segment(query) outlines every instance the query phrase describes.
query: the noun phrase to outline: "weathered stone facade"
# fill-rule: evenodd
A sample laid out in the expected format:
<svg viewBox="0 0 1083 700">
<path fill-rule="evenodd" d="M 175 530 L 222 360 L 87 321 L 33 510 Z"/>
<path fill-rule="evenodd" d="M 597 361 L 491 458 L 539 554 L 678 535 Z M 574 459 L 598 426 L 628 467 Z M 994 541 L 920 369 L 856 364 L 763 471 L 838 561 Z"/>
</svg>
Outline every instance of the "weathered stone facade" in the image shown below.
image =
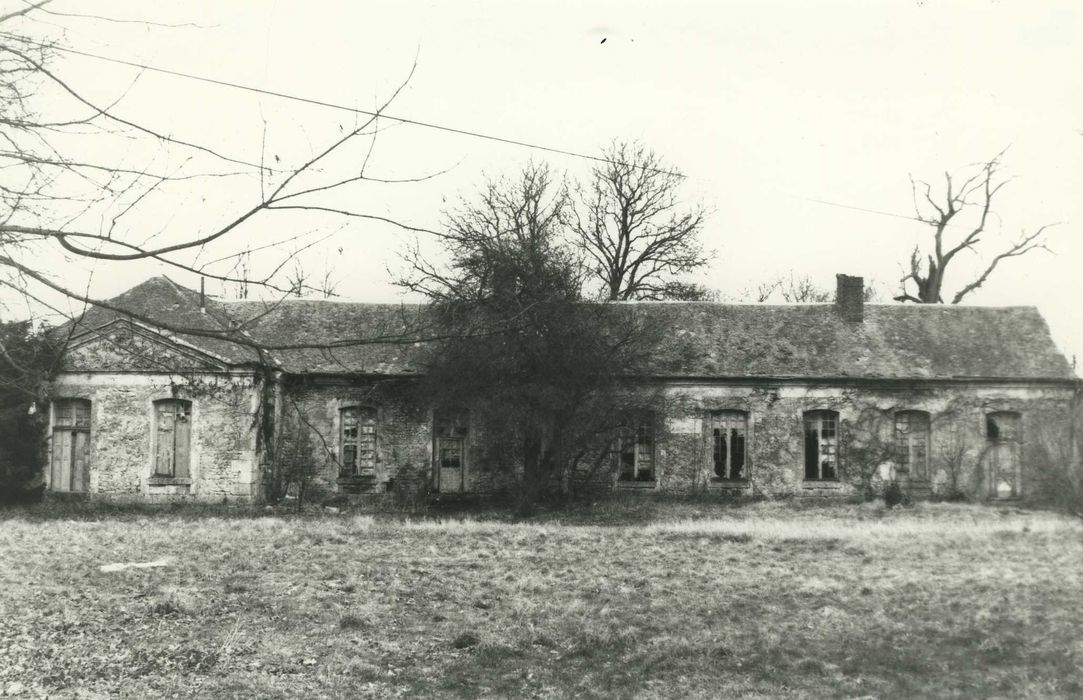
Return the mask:
<svg viewBox="0 0 1083 700">
<path fill-rule="evenodd" d="M 696 303 L 636 306 L 638 313 L 658 314 L 672 324 L 673 353 L 659 358 L 657 376 L 642 378 L 643 394 L 653 396 L 654 409 L 621 443 L 597 481 L 606 488 L 769 495 L 848 495 L 881 492 L 889 482 L 916 497 L 1027 498 L 1040 492 L 1046 477 L 1039 468 L 1042 437 L 1068 424 L 1080 386 L 1036 312 L 1026 309 L 864 307 L 858 279 L 840 279 L 840 306 L 742 307 Z M 344 328 L 360 334 L 401 334 L 422 311 L 405 307 L 297 301 L 257 313 L 245 337 L 262 343 L 298 346 L 257 358 L 250 347 L 217 336 L 256 310 L 250 302 L 211 302 L 160 277 L 117 297 L 113 306 L 133 309 L 133 319 L 94 309 L 75 327 L 64 367 L 51 389 L 53 434 L 45 482 L 53 491 L 79 491 L 102 497 L 153 501 L 174 499 L 257 501 L 263 499 L 275 432 L 293 423 L 311 435 L 314 487 L 327 493 L 360 493 L 404 489 L 486 493 L 508 487 L 516 471 L 487 461 L 484 427 L 471 419 L 467 406 L 441 410 L 421 395 L 416 347 L 410 343 L 363 344 L 317 350 L 306 344 L 332 341 Z M 160 332 L 138 320 L 156 316 L 194 332 L 183 336 Z"/>
<path fill-rule="evenodd" d="M 51 387 L 54 400 L 73 398 L 90 400 L 89 493 L 120 499 L 154 501 L 184 499 L 207 501 L 250 501 L 259 497 L 257 433 L 253 425 L 258 396 L 253 374 L 170 375 L 158 374 L 81 373 L 63 373 Z M 155 403 L 179 399 L 191 404 L 190 467 L 185 477 L 155 477 L 156 433 Z M 47 470 L 46 479 L 51 480 L 51 470 Z"/>
<path fill-rule="evenodd" d="M 959 494 L 978 499 L 997 495 L 990 457 L 993 446 L 985 424 L 990 413 L 1017 413 L 1023 423 L 1016 447 L 1019 472 L 1012 496 L 1027 496 L 1042 476 L 1034 472 L 1036 440 L 1043 426 L 1067 426 L 1072 410 L 1073 387 L 1062 385 L 957 382 L 814 384 L 791 381 L 735 384 L 688 383 L 668 385 L 664 413 L 657 422 L 658 488 L 671 491 L 723 489 L 740 493 L 776 495 L 849 494 L 870 490 L 879 493 L 891 479 L 916 496 Z M 746 479 L 733 481 L 714 478 L 711 437 L 707 425 L 712 413 L 719 411 L 740 411 L 748 417 Z M 808 412 L 825 410 L 838 413 L 838 473 L 836 479 L 812 480 L 806 478 L 803 416 Z M 921 412 L 929 417 L 927 459 L 920 473 L 902 473 L 897 462 L 895 415 L 901 412 Z"/>
</svg>

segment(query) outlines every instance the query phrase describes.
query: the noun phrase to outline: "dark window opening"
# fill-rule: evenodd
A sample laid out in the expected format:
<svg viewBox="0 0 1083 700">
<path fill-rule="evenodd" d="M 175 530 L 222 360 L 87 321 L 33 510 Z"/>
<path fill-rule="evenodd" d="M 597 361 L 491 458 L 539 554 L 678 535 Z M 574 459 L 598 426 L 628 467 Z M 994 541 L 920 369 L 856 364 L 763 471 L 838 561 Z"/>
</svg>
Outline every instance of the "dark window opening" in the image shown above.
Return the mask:
<svg viewBox="0 0 1083 700">
<path fill-rule="evenodd" d="M 1003 411 L 986 414 L 986 433 L 988 441 L 1000 441 L 1019 442 L 1021 438 L 1021 418 L 1019 413 Z"/>
<path fill-rule="evenodd" d="M 621 427 L 618 442 L 619 468 L 619 480 L 626 482 L 651 482 L 655 481 L 653 438 L 652 419 L 647 417 L 636 420 L 626 420 Z"/>
<path fill-rule="evenodd" d="M 833 411 L 809 411 L 804 414 L 805 468 L 805 479 L 814 481 L 827 480 L 838 480 L 838 413 Z"/>
<path fill-rule="evenodd" d="M 720 411 L 711 414 L 710 422 L 711 428 L 713 471 L 713 478 L 717 480 L 747 480 L 746 459 L 747 452 L 748 414 L 741 411 Z"/>
</svg>

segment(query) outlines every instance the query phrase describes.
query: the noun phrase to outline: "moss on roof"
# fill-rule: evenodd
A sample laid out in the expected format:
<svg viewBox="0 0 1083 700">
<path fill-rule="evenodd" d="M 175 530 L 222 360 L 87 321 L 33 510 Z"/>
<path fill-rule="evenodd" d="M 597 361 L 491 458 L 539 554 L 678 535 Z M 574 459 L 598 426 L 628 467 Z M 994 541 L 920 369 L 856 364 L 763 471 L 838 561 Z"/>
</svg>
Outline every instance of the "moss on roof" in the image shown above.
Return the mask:
<svg viewBox="0 0 1083 700">
<path fill-rule="evenodd" d="M 845 322 L 831 305 L 731 305 L 703 302 L 653 302 L 620 306 L 672 328 L 656 359 L 655 374 L 674 377 L 733 377 L 930 379 L 935 378 L 1072 379 L 1074 372 L 1052 341 L 1047 325 L 1035 308 L 928 305 L 866 305 L 864 322 Z M 199 311 L 199 293 L 181 287 L 165 277 L 154 278 L 109 301 L 114 305 L 176 328 L 229 332 L 263 345 L 281 347 L 270 351 L 271 359 L 286 372 L 299 373 L 415 374 L 421 371 L 421 345 L 412 339 L 426 335 L 426 307 L 414 305 L 348 303 L 333 301 L 290 300 L 274 303 L 207 300 L 206 313 Z M 238 365 L 255 360 L 252 349 L 224 340 L 180 334 L 188 342 Z M 117 314 L 93 308 L 79 324 L 85 328 L 98 327 Z"/>
</svg>

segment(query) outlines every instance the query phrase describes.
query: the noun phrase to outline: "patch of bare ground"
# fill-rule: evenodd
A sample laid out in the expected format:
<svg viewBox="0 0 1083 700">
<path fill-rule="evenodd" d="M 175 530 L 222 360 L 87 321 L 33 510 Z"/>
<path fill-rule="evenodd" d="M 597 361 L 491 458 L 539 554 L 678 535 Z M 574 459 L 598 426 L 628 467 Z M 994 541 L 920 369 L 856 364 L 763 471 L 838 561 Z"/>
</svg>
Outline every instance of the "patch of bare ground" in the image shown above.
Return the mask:
<svg viewBox="0 0 1083 700">
<path fill-rule="evenodd" d="M 1080 697 L 1083 687 L 1083 526 L 1055 514 L 959 505 L 924 505 L 902 510 L 852 506 L 799 507 L 768 503 L 733 508 L 688 504 L 655 504 L 649 521 L 606 510 L 600 527 L 580 512 L 573 523 L 464 520 L 383 520 L 351 513 L 318 517 L 191 517 L 169 512 L 95 518 L 10 511 L 0 523 L 0 689 L 61 697 L 784 697 Z M 101 564 L 163 559 L 170 565 L 102 572 Z"/>
</svg>

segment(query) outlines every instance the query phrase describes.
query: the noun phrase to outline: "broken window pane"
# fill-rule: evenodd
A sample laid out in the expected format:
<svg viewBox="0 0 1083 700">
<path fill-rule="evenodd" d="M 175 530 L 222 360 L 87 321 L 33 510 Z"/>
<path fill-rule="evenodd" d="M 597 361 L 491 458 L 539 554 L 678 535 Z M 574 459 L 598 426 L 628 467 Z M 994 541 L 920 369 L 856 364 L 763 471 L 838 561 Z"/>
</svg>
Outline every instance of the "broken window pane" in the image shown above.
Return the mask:
<svg viewBox="0 0 1083 700">
<path fill-rule="evenodd" d="M 373 470 L 376 465 L 376 409 L 365 407 L 347 407 L 340 410 L 341 433 L 340 470 L 340 477 L 356 476 L 366 470 Z"/>
<path fill-rule="evenodd" d="M 466 452 L 465 448 L 469 422 L 469 413 L 465 410 L 440 410 L 434 412 L 434 459 L 439 469 L 461 470 L 465 465 Z M 453 477 L 461 480 L 462 477 Z"/>
</svg>

